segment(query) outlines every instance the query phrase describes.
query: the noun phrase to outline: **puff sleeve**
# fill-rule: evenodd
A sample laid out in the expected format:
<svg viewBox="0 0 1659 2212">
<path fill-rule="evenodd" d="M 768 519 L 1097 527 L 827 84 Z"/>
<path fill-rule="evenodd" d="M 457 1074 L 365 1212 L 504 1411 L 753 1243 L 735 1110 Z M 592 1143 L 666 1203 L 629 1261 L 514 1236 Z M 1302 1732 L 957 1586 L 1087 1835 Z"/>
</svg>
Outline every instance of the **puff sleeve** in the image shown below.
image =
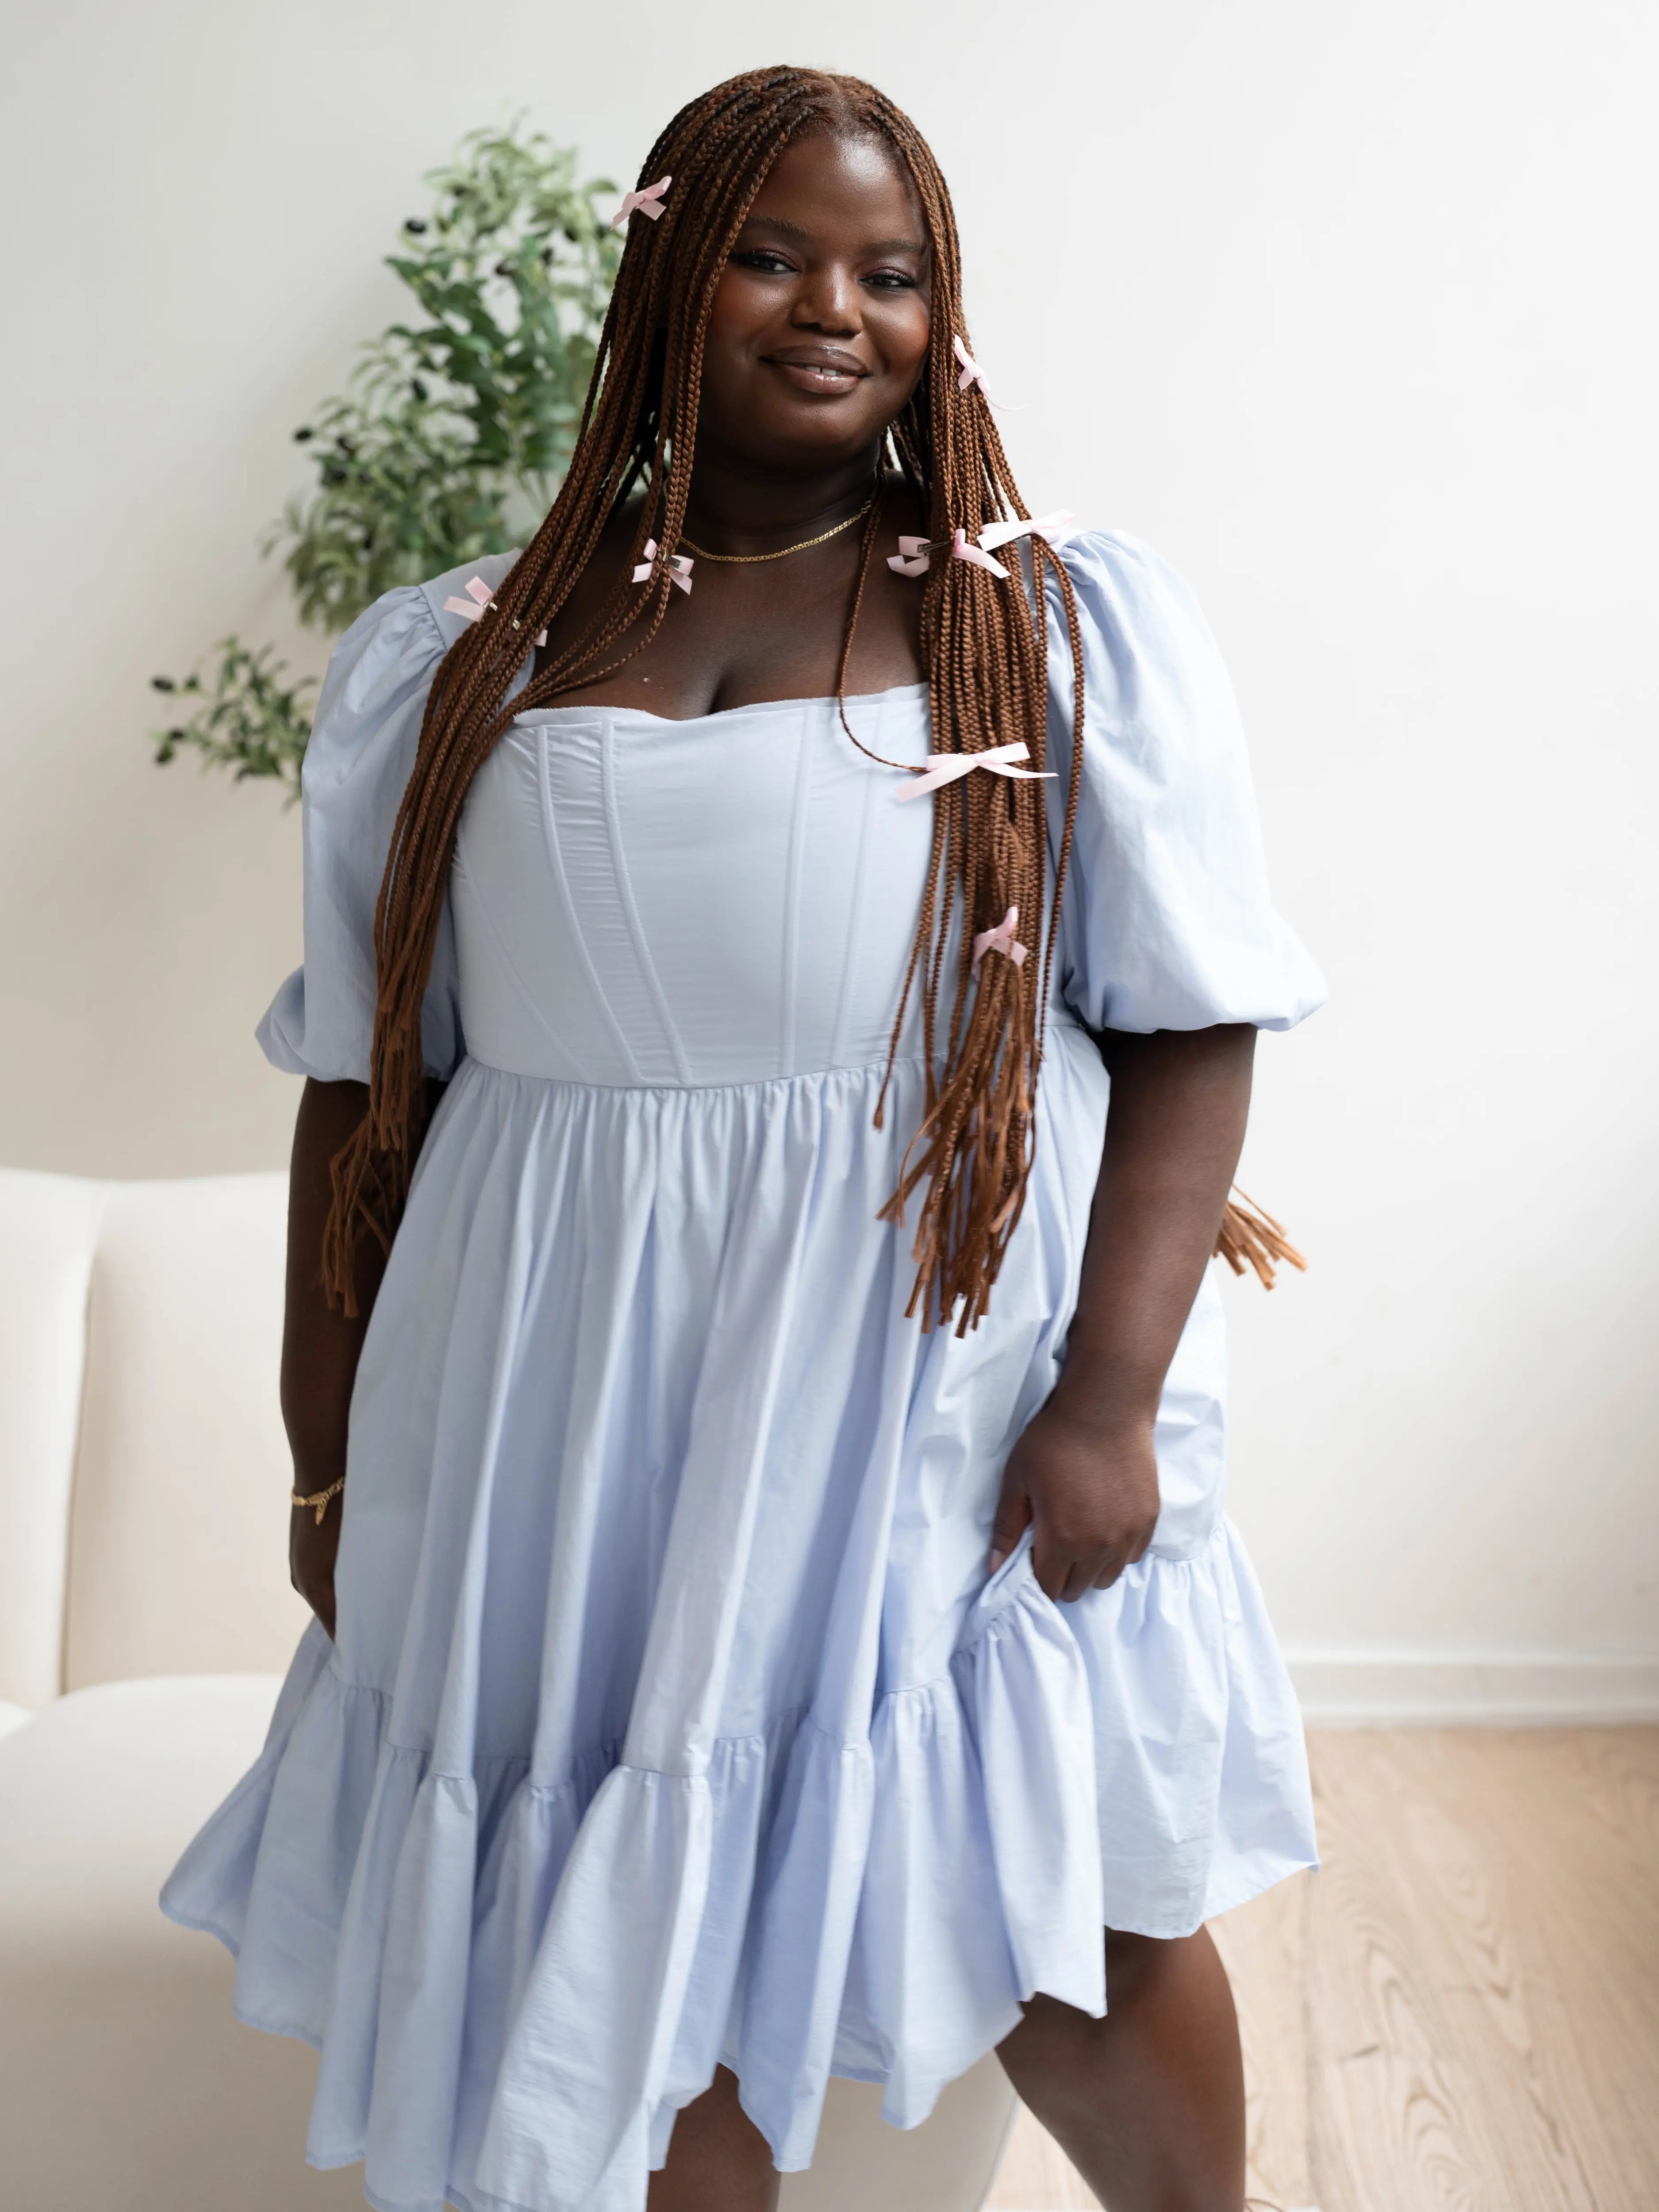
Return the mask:
<svg viewBox="0 0 1659 2212">
<path fill-rule="evenodd" d="M 1089 1027 L 1146 1033 L 1231 1023 L 1288 1030 L 1325 999 L 1323 977 L 1270 902 L 1248 760 L 1231 685 L 1202 613 L 1183 580 L 1148 548 L 1117 533 L 1091 532 L 1067 543 L 1061 554 L 1076 596 L 1085 657 L 1085 710 L 1080 795 L 1057 950 L 1062 999 Z M 1051 842 L 1057 846 L 1070 771 L 1073 712 L 1072 663 L 1059 585 L 1048 580 L 1050 766 L 1060 772 L 1049 787 Z"/>
<path fill-rule="evenodd" d="M 368 1080 L 376 989 L 373 921 L 396 816 L 413 763 L 428 692 L 447 643 L 422 587 L 391 591 L 364 612 L 341 640 L 331 658 L 302 769 L 304 965 L 283 985 L 256 1032 L 268 1060 L 280 1069 L 325 1080 Z M 423 1011 L 423 1051 L 428 1073 L 441 1079 L 452 1075 L 463 1054 L 453 924 L 447 903 L 441 923 Z"/>
</svg>

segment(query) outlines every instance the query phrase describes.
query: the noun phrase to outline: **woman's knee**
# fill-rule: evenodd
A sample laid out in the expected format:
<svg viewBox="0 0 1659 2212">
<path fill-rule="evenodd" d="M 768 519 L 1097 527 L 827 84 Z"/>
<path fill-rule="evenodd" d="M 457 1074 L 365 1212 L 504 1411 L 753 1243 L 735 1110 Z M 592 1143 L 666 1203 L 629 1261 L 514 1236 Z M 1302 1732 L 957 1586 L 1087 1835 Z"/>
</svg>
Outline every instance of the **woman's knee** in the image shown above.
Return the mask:
<svg viewBox="0 0 1659 2212">
<path fill-rule="evenodd" d="M 1139 1993 L 1183 1966 L 1194 1937 L 1157 1937 L 1107 1928 L 1103 1934 L 1105 1976 L 1108 2004 L 1132 2002 Z"/>
</svg>

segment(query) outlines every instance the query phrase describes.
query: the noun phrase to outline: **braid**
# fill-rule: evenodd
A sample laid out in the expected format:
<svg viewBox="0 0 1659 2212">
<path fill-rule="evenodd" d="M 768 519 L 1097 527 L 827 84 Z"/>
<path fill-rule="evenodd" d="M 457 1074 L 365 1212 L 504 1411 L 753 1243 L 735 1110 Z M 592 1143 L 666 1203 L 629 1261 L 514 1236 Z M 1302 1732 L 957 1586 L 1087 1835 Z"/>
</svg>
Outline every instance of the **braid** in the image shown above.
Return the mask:
<svg viewBox="0 0 1659 2212">
<path fill-rule="evenodd" d="M 890 430 L 891 448 L 939 542 L 1006 518 L 1028 519 L 981 386 L 957 389 L 951 340 L 967 337 L 955 216 L 939 165 L 909 118 L 866 83 L 781 66 L 735 76 L 681 109 L 650 150 L 639 179 L 674 178 L 660 220 L 631 223 L 569 469 L 551 509 L 484 613 L 445 654 L 428 701 L 415 764 L 396 822 L 374 926 L 378 977 L 368 1116 L 334 1163 L 323 1274 L 328 1294 L 354 1311 L 355 1252 L 363 1233 L 389 1247 L 425 1128 L 422 1012 L 462 807 L 473 776 L 518 714 L 614 673 L 649 644 L 664 619 L 688 499 L 708 314 L 730 252 L 768 172 L 790 140 L 823 131 L 884 140 L 914 185 L 932 252 L 933 337 L 922 380 Z M 1046 807 L 1039 781 L 964 775 L 934 794 L 933 843 L 911 959 L 892 1032 L 888 1076 L 913 994 L 921 993 L 927 1107 L 882 1218 L 899 1222 L 921 1189 L 911 1313 L 967 1331 L 981 1317 L 1022 1207 L 1034 1142 L 1034 1106 L 1059 908 L 1078 801 L 1083 717 L 1082 653 L 1071 582 L 1052 549 L 1033 538 L 1031 592 L 960 560 L 934 559 L 924 586 L 921 627 L 935 751 L 971 753 L 1024 739 L 1035 770 L 1045 766 L 1048 681 L 1043 574 L 1054 574 L 1065 605 L 1075 676 L 1070 785 L 1054 881 L 1046 892 Z M 568 601 L 619 505 L 641 480 L 647 488 L 628 559 L 584 628 L 508 700 L 530 641 Z M 972 961 L 972 935 L 999 922 L 1011 905 L 1042 936 L 1039 959 Z M 866 521 L 836 684 L 843 702 L 852 637 L 880 526 L 879 500 Z M 939 1002 L 957 921 L 954 985 L 941 1044 Z M 630 582 L 648 538 L 658 541 L 654 575 L 642 592 Z"/>
</svg>

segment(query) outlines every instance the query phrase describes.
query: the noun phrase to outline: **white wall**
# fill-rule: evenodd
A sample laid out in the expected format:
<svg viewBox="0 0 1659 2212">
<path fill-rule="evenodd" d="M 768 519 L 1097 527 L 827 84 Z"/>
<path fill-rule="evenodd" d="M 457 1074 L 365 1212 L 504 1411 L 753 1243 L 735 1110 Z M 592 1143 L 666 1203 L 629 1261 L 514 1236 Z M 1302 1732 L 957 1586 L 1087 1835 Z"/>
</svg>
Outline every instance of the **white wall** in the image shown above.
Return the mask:
<svg viewBox="0 0 1659 2212">
<path fill-rule="evenodd" d="M 621 177 L 675 103 L 727 70 L 785 54 L 864 71 L 912 106 L 951 174 L 968 243 L 974 328 L 1029 495 L 1148 537 L 1194 580 L 1229 654 L 1252 730 L 1280 901 L 1328 965 L 1334 1001 L 1304 1032 L 1266 1045 L 1246 1183 L 1288 1218 L 1316 1265 L 1269 1300 L 1238 1294 L 1237 1504 L 1286 1639 L 1322 1703 L 1659 1705 L 1655 1462 L 1654 905 L 1655 308 L 1650 273 L 1659 17 L 1634 4 L 1253 4 L 856 0 L 810 13 L 745 1 L 647 11 L 362 0 L 65 0 L 11 15 L 0 150 L 8 172 L 3 708 L 0 710 L 0 884 L 8 1079 L 0 1097 L 0 1161 L 144 1175 L 277 1163 L 295 1094 L 258 1060 L 248 1032 L 297 947 L 297 828 L 270 792 L 149 765 L 150 672 L 179 669 L 225 629 L 287 638 L 280 576 L 254 557 L 258 530 L 305 474 L 288 434 L 389 313 L 396 287 L 377 264 L 428 167 L 470 126 L 516 107 Z"/>
</svg>

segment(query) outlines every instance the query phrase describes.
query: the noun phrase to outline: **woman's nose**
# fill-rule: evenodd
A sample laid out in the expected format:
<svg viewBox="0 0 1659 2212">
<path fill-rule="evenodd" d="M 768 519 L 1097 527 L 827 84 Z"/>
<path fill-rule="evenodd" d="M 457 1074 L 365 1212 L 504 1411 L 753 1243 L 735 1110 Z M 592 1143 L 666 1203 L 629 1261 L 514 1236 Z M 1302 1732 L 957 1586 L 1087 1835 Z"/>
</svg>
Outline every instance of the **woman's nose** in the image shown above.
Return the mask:
<svg viewBox="0 0 1659 2212">
<path fill-rule="evenodd" d="M 796 295 L 791 312 L 791 322 L 798 326 L 820 329 L 827 334 L 853 334 L 861 326 L 858 287 L 850 271 L 830 264 L 811 271 Z"/>
</svg>

